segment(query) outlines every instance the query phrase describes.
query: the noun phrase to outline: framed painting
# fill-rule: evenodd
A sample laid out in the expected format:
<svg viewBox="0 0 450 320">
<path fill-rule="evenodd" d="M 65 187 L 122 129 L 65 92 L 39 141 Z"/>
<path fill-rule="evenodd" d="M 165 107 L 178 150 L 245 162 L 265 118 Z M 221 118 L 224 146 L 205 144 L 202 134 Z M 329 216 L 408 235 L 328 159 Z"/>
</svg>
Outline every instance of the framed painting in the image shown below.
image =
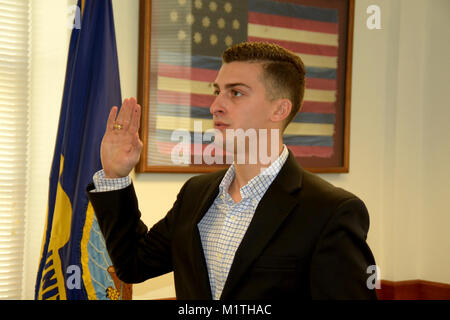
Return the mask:
<svg viewBox="0 0 450 320">
<path fill-rule="evenodd" d="M 221 66 L 221 53 L 234 44 L 246 41 L 261 41 L 279 44 L 302 57 L 306 70 L 306 85 L 304 102 L 300 111 L 284 132 L 283 140 L 302 167 L 317 173 L 344 173 L 349 171 L 350 107 L 354 0 L 145 0 L 141 0 L 140 13 L 138 101 L 143 108 L 140 133 L 145 146 L 135 172 L 211 172 L 228 166 L 227 162 L 208 162 L 202 156 L 212 143 L 211 131 L 213 124 L 209 108 L 214 99 L 212 84 Z"/>
</svg>

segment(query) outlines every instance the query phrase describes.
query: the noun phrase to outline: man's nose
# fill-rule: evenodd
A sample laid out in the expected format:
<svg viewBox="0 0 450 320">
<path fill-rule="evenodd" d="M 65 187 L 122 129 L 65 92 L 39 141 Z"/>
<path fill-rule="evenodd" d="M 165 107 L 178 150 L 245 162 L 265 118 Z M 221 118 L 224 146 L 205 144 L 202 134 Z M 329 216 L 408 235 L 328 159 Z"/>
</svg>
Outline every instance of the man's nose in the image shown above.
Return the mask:
<svg viewBox="0 0 450 320">
<path fill-rule="evenodd" d="M 213 116 L 216 115 L 225 113 L 226 109 L 226 105 L 224 99 L 224 98 L 221 94 L 217 94 L 215 98 L 210 107 L 210 112 Z"/>
</svg>

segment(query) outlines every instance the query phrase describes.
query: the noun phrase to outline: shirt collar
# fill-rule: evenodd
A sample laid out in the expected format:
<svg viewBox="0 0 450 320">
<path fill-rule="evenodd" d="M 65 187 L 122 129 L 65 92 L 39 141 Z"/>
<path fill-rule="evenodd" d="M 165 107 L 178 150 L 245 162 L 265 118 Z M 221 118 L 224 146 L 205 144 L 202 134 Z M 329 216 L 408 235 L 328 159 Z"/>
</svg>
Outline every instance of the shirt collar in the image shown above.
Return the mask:
<svg viewBox="0 0 450 320">
<path fill-rule="evenodd" d="M 279 157 L 268 167 L 263 169 L 260 174 L 251 179 L 245 186 L 241 187 L 240 191 L 242 199 L 250 197 L 256 197 L 261 198 L 267 190 L 270 185 L 278 174 L 285 162 L 289 154 L 287 147 L 283 144 L 283 150 Z M 235 176 L 235 164 L 234 161 L 227 171 L 222 180 L 219 186 L 219 193 L 221 194 L 228 193 L 229 187 L 233 180 Z"/>
</svg>

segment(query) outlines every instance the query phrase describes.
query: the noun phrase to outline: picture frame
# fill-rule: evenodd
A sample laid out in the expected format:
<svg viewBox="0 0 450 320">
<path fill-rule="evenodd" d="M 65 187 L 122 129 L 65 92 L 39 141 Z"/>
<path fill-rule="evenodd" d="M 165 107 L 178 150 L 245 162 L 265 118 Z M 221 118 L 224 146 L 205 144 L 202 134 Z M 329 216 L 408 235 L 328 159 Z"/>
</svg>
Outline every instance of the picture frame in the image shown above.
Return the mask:
<svg viewBox="0 0 450 320">
<path fill-rule="evenodd" d="M 140 0 L 138 93 L 138 102 L 142 107 L 140 135 L 144 145 L 140 160 L 135 169 L 139 173 L 152 172 L 205 173 L 227 168 L 229 164 L 206 163 L 199 155 L 211 141 L 202 136 L 212 124 L 209 106 L 214 99 L 213 89 L 207 87 L 213 82 L 221 63 L 221 52 L 231 45 L 243 41 L 263 41 L 277 43 L 300 55 L 306 67 L 306 81 L 305 98 L 300 112 L 286 130 L 283 140 L 303 168 L 316 173 L 349 173 L 350 114 L 354 9 L 354 0 L 221 0 Z M 176 130 L 190 134 L 189 158 L 186 162 L 173 161 L 174 148 L 180 147 L 182 140 L 173 139 Z"/>
</svg>

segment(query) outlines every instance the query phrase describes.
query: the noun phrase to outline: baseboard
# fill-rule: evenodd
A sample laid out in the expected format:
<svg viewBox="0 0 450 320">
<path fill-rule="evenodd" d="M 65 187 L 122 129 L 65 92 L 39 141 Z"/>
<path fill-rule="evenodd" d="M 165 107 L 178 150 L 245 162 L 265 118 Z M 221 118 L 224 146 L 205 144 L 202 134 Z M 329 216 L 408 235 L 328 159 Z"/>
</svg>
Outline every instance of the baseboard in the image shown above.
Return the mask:
<svg viewBox="0 0 450 320">
<path fill-rule="evenodd" d="M 441 283 L 422 280 L 394 281 L 382 280 L 380 282 L 381 288 L 377 290 L 378 298 L 381 300 L 450 300 L 450 284 Z"/>
</svg>

